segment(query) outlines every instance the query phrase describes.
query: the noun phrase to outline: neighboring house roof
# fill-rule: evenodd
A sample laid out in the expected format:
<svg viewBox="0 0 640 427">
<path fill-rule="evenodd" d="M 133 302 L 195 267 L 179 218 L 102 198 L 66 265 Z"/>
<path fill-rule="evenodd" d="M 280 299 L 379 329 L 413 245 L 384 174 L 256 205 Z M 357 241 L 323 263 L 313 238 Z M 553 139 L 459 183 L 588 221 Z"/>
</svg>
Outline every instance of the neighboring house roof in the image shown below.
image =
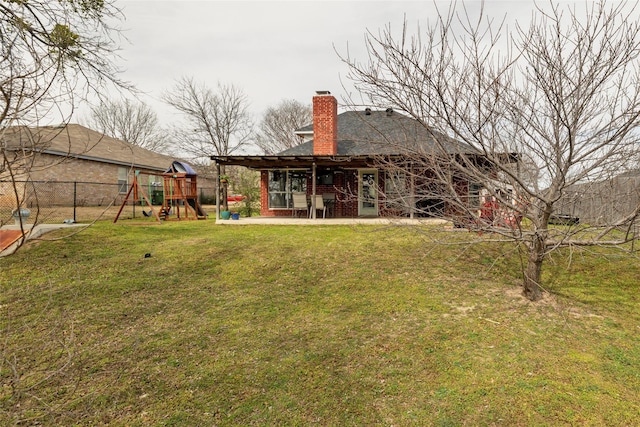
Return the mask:
<svg viewBox="0 0 640 427">
<path fill-rule="evenodd" d="M 396 155 L 419 152 L 432 152 L 436 149 L 443 149 L 450 153 L 478 153 L 475 149 L 466 144 L 459 142 L 428 128 L 415 119 L 390 110 L 384 111 L 374 111 L 370 110 L 345 112 L 337 115 L 337 156 L 348 156 Z M 313 155 L 313 139 L 277 154 L 280 156 L 300 156 Z M 313 134 L 313 124 L 296 130 L 296 134 Z M 443 147 L 437 147 L 434 137 L 438 138 Z"/>
<path fill-rule="evenodd" d="M 633 169 L 625 172 L 623 172 L 613 177 L 614 178 L 635 178 L 640 177 L 640 169 Z"/>
<path fill-rule="evenodd" d="M 69 124 L 65 126 L 49 126 L 33 128 L 21 127 L 7 128 L 0 135 L 0 140 L 8 150 L 19 150 L 32 151 L 52 155 L 141 168 L 164 172 L 173 163 L 173 157 L 154 152 L 106 135 L 77 124 Z"/>
</svg>

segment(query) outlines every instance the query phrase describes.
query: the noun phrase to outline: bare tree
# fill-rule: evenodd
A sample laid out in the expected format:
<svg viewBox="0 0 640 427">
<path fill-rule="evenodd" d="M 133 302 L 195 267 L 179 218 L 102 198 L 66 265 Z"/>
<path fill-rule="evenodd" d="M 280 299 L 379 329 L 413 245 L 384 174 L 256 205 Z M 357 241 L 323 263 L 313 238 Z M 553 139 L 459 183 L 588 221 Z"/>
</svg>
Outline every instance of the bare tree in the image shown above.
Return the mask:
<svg viewBox="0 0 640 427">
<path fill-rule="evenodd" d="M 130 89 L 129 85 L 117 79 L 118 71 L 113 62 L 118 30 L 112 26 L 121 15 L 113 0 L 22 0 L 0 2 L 0 207 L 10 207 L 17 211 L 24 207 L 26 186 L 32 167 L 36 166 L 36 155 L 47 147 L 37 131 L 31 132 L 31 126 L 54 122 L 58 125 L 68 123 L 77 102 L 91 94 L 100 96 L 100 88 Z M 41 325 L 37 319 L 24 319 L 8 307 L 3 307 L 1 323 L 2 342 L 0 346 L 0 387 L 3 391 L 2 415 L 10 424 L 38 423 L 49 413 L 65 410 L 69 400 L 59 405 L 51 405 L 48 397 L 35 392 L 35 387 L 43 383 L 54 383 L 53 377 L 61 377 L 69 382 L 67 375 L 81 373 L 74 367 L 75 345 L 71 320 L 61 314 L 59 323 Z M 38 328 L 50 330 L 49 339 L 37 344 L 32 350 L 40 351 L 45 357 L 26 357 L 25 348 L 19 345 L 21 338 Z M 19 224 L 23 235 L 28 233 L 20 215 Z M 30 215 L 34 226 L 38 223 L 37 211 Z"/>
<path fill-rule="evenodd" d="M 248 100 L 243 91 L 231 84 L 218 83 L 216 93 L 204 84 L 195 82 L 191 77 L 184 77 L 177 81 L 173 89 L 164 93 L 163 100 L 181 113 L 186 120 L 186 125 L 175 128 L 173 134 L 174 142 L 179 145 L 176 149 L 185 151 L 198 163 L 208 162 L 211 155 L 230 155 L 244 147 L 250 140 L 253 127 L 248 109 Z M 221 188 L 221 194 L 224 210 L 228 210 L 227 195 L 227 180 L 225 179 Z M 220 175 L 225 175 L 223 168 Z"/>
<path fill-rule="evenodd" d="M 91 109 L 91 116 L 88 121 L 90 127 L 107 135 L 156 152 L 166 152 L 169 144 L 167 133 L 159 126 L 157 114 L 144 102 L 135 103 L 128 99 L 122 101 L 106 100 L 99 105 Z"/>
<path fill-rule="evenodd" d="M 231 84 L 218 83 L 216 92 L 202 83 L 197 83 L 192 77 L 184 77 L 177 81 L 173 89 L 165 92 L 162 97 L 165 102 L 179 111 L 186 120 L 186 124 L 175 129 L 177 141 L 181 148 L 195 158 L 208 160 L 211 155 L 230 155 L 242 148 L 249 142 L 252 130 L 252 124 L 248 109 L 248 99 L 242 90 Z"/>
<path fill-rule="evenodd" d="M 27 181 L 37 153 L 46 146 L 37 136 L 37 132 L 24 132 L 25 138 L 4 138 L 9 135 L 14 135 L 17 126 L 26 127 L 54 121 L 57 125 L 68 123 L 77 102 L 91 94 L 100 96 L 100 89 L 108 86 L 120 89 L 131 89 L 130 85 L 118 79 L 118 71 L 113 62 L 117 44 L 113 37 L 120 32 L 112 26 L 122 16 L 114 1 L 64 0 L 53 2 L 43 0 L 5 1 L 0 3 L 0 178 L 3 182 L 3 204 L 11 204 L 16 211 L 23 206 L 25 187 L 17 181 Z"/>
<path fill-rule="evenodd" d="M 269 107 L 266 111 L 260 124 L 259 129 L 256 135 L 256 145 L 266 154 L 274 154 L 299 145 L 303 140 L 293 132 L 298 129 L 311 123 L 312 119 L 312 109 L 310 105 L 306 105 L 298 101 L 292 99 L 281 101 L 276 107 Z"/>
<path fill-rule="evenodd" d="M 541 271 L 546 256 L 556 248 L 606 244 L 627 250 L 627 243 L 636 238 L 632 227 L 640 211 L 640 206 L 636 205 L 604 224 L 551 226 L 560 199 L 572 188 L 581 183 L 601 181 L 625 170 L 637 160 L 640 118 L 640 75 L 638 68 L 640 45 L 638 20 L 626 18 L 635 12 L 633 3 L 584 2 L 583 9 L 565 8 L 551 1 L 545 6 L 537 6 L 530 22 L 509 32 L 503 22 L 487 20 L 482 10 L 476 17 L 465 8 L 459 10 L 453 5 L 425 27 L 426 31 L 410 37 L 406 22 L 400 34 L 394 35 L 389 26 L 377 34 L 367 34 L 368 61 L 360 62 L 346 55 L 343 59 L 350 68 L 350 76 L 361 92 L 376 105 L 391 106 L 408 114 L 430 129 L 437 142 L 433 152 L 409 153 L 405 174 L 418 179 L 417 171 L 434 171 L 416 191 L 444 200 L 443 215 L 456 219 L 465 212 L 475 227 L 516 242 L 526 248 L 526 261 L 523 270 L 524 294 L 533 301 L 542 297 Z M 455 153 L 445 151 L 453 139 L 460 142 Z M 472 199 L 490 202 L 484 215 L 480 203 L 471 203 Z M 467 189 L 455 184 L 465 181 L 470 184 Z"/>
</svg>

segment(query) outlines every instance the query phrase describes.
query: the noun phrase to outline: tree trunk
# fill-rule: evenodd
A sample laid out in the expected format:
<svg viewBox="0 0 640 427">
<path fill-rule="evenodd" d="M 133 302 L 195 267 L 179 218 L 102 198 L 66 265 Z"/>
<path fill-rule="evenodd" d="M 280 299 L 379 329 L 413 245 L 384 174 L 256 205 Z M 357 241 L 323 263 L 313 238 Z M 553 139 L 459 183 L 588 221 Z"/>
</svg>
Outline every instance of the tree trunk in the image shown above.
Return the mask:
<svg viewBox="0 0 640 427">
<path fill-rule="evenodd" d="M 229 211 L 228 200 L 228 182 L 225 180 L 223 183 L 218 175 L 218 180 L 220 183 L 220 194 L 222 205 L 222 211 Z M 220 169 L 220 173 L 222 176 L 226 176 L 226 165 L 222 165 Z"/>
<path fill-rule="evenodd" d="M 529 300 L 534 301 L 540 300 L 542 298 L 541 275 L 545 251 L 544 239 L 540 236 L 536 236 L 529 246 L 529 251 L 527 261 L 527 265 L 524 274 L 523 293 Z"/>
<path fill-rule="evenodd" d="M 222 183 L 221 191 L 222 205 L 222 209 L 223 211 L 227 211 L 229 210 L 228 205 L 228 184 L 229 183 L 226 182 Z"/>
</svg>

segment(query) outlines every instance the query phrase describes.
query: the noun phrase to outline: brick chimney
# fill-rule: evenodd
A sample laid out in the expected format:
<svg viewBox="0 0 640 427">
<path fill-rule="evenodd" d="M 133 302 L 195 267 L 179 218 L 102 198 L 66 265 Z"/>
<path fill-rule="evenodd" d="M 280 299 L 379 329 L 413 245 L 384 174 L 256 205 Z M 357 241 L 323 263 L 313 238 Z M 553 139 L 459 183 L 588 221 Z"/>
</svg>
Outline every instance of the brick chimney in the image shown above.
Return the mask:
<svg viewBox="0 0 640 427">
<path fill-rule="evenodd" d="M 337 99 L 327 91 L 317 91 L 313 99 L 313 121 L 314 143 L 314 155 L 337 155 Z"/>
</svg>

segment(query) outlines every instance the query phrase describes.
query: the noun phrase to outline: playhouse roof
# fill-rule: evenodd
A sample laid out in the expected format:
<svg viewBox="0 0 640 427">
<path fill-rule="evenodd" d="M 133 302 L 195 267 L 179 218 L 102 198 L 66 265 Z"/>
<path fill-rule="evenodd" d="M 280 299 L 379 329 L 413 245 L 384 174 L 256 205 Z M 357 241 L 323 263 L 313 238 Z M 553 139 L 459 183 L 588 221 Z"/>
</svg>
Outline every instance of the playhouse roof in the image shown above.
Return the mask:
<svg viewBox="0 0 640 427">
<path fill-rule="evenodd" d="M 165 172 L 166 173 L 184 173 L 188 175 L 196 176 L 197 175 L 194 169 L 188 164 L 184 162 L 176 160 L 174 160 L 171 165 Z"/>
</svg>

